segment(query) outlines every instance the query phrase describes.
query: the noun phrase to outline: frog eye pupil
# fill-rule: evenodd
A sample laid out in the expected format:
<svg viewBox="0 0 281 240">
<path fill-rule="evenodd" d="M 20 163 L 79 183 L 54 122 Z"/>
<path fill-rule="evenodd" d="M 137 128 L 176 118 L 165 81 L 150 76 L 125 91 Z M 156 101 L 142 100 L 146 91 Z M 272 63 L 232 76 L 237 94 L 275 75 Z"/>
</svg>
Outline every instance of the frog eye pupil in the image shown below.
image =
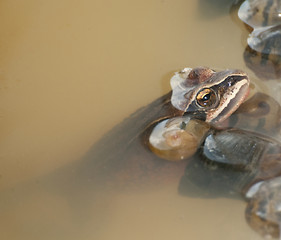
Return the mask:
<svg viewBox="0 0 281 240">
<path fill-rule="evenodd" d="M 204 101 L 208 101 L 210 98 L 210 94 L 207 94 L 203 96 L 202 100 Z"/>
</svg>

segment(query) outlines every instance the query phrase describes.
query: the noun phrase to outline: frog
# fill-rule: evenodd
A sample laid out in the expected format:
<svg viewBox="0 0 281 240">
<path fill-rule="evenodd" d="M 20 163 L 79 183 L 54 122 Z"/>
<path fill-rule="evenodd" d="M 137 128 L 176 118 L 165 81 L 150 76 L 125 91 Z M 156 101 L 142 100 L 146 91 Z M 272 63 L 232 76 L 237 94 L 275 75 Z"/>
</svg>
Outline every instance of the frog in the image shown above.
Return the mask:
<svg viewBox="0 0 281 240">
<path fill-rule="evenodd" d="M 179 110 L 183 111 L 186 114 L 191 114 L 197 118 L 205 121 L 214 123 L 221 122 L 229 117 L 244 101 L 249 92 L 249 83 L 250 83 L 248 75 L 244 72 L 240 70 L 229 70 L 229 69 L 217 72 L 207 67 L 197 67 L 195 68 L 185 68 L 174 75 L 171 79 L 172 94 L 171 101 L 172 105 Z"/>
</svg>

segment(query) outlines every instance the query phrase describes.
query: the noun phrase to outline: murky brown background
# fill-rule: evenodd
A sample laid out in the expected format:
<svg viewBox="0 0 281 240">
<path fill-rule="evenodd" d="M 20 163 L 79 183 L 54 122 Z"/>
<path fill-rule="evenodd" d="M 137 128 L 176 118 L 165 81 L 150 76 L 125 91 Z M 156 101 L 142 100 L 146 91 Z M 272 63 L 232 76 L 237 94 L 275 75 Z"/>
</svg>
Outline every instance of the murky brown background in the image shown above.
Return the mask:
<svg viewBox="0 0 281 240">
<path fill-rule="evenodd" d="M 43 187 L 33 188 L 37 178 L 51 176 L 55 170 L 74 162 L 81 158 L 101 136 L 136 110 L 169 91 L 169 80 L 173 72 L 187 66 L 208 66 L 220 68 L 238 68 L 247 70 L 243 60 L 243 52 L 246 45 L 246 37 L 248 33 L 242 23 L 229 13 L 231 1 L 199 0 L 115 1 L 63 0 L 37 1 L 39 0 L 11 1 L 3 0 L 0 4 L 0 120 L 1 133 L 0 148 L 0 205 L 0 239 L 82 239 L 120 240 L 131 239 L 170 239 L 255 240 L 260 238 L 247 224 L 244 218 L 245 203 L 239 200 L 219 198 L 215 199 L 206 199 L 182 197 L 177 192 L 177 183 L 173 182 L 153 191 L 136 191 L 117 194 L 99 192 L 99 198 L 83 207 L 84 202 L 76 201 L 76 190 L 71 188 L 71 183 L 64 183 L 69 190 L 68 200 L 63 196 Z M 94 194 L 89 190 L 85 196 Z"/>
</svg>

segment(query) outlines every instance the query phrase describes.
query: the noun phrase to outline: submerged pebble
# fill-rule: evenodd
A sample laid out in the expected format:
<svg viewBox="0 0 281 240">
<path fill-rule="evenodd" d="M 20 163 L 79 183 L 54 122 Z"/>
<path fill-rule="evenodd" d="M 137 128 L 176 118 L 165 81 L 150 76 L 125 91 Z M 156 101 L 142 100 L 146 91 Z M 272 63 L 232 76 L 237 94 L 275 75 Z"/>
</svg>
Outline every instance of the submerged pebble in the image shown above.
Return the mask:
<svg viewBox="0 0 281 240">
<path fill-rule="evenodd" d="M 278 0 L 273 0 L 269 1 L 263 0 L 246 0 L 240 7 L 238 13 L 239 18 L 253 29 L 252 33 L 248 36 L 248 45 L 256 51 L 261 52 L 267 54 L 272 54 L 281 55 L 280 41 L 281 37 L 281 2 Z"/>
<path fill-rule="evenodd" d="M 266 237 L 272 237 L 276 238 L 280 236 L 281 214 L 281 176 L 270 180 L 260 182 L 254 185 L 249 189 L 248 193 L 249 201 L 246 210 L 246 218 L 249 225 L 263 236 Z"/>
<path fill-rule="evenodd" d="M 160 122 L 155 126 L 150 135 L 149 140 L 149 146 L 152 152 L 153 152 L 160 157 L 166 159 L 166 160 L 177 161 L 189 158 L 196 152 L 199 146 L 203 142 L 204 138 L 210 127 L 209 125 L 202 121 L 195 119 L 190 119 L 190 117 L 185 117 L 183 116 L 164 120 Z"/>
</svg>

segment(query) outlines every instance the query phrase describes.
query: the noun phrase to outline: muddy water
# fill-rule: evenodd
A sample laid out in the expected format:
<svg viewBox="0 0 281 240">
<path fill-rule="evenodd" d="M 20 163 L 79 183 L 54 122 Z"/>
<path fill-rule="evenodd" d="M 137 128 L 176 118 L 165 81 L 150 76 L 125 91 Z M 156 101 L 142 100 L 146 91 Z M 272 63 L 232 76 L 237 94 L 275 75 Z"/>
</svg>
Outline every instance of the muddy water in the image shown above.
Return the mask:
<svg viewBox="0 0 281 240">
<path fill-rule="evenodd" d="M 0 239 L 100 239 L 104 240 L 119 239 L 214 239 L 259 239 L 258 235 L 249 228 L 244 218 L 245 203 L 240 200 L 222 198 L 212 199 L 192 198 L 178 195 L 178 177 L 159 187 L 137 188 L 127 191 L 99 190 L 84 181 L 69 181 L 68 175 L 76 171 L 76 164 L 107 131 L 139 108 L 169 91 L 169 79 L 174 71 L 186 66 L 209 66 L 221 68 L 238 68 L 247 70 L 242 57 L 246 42 L 247 29 L 229 13 L 231 1 L 184 0 L 132 1 L 91 1 L 87 0 L 13 1 L 2 0 L 0 6 L 0 125 L 1 129 L 0 146 L 0 194 Z"/>
</svg>

